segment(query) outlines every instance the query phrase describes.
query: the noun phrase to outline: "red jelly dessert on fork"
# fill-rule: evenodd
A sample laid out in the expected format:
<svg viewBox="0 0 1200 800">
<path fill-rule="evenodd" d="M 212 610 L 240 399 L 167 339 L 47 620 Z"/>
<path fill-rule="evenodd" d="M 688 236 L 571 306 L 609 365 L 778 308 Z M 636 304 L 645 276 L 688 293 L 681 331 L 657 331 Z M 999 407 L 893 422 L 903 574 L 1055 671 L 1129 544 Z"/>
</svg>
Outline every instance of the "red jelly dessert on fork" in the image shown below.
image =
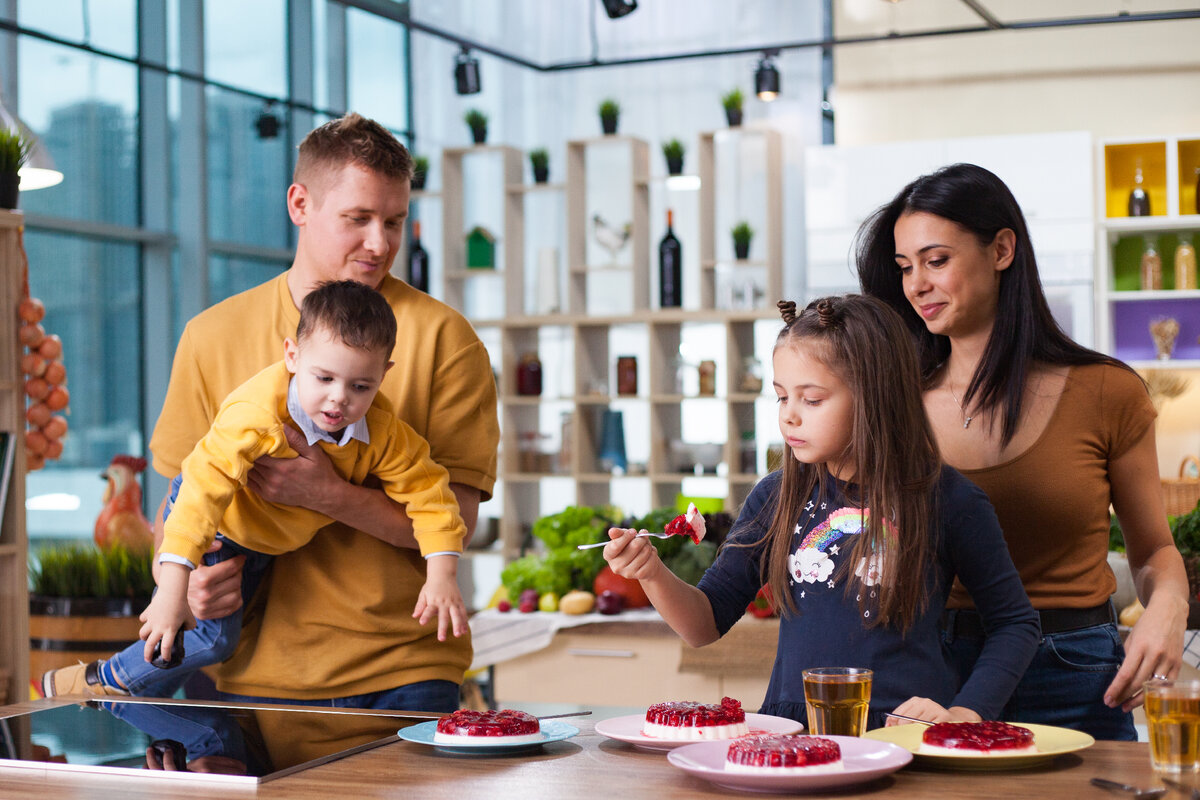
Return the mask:
<svg viewBox="0 0 1200 800">
<path fill-rule="evenodd" d="M 948 722 L 935 724 L 925 729 L 919 750 L 920 754 L 974 756 L 996 756 L 1037 753 L 1033 732 L 1025 728 L 998 721 L 978 722 Z"/>
<path fill-rule="evenodd" d="M 694 702 L 669 702 L 654 704 L 648 708 L 642 730 L 643 735 L 656 738 L 680 740 L 725 739 L 746 735 L 748 730 L 740 701 L 725 696 L 719 705 Z"/>
<path fill-rule="evenodd" d="M 460 743 L 519 744 L 539 742 L 543 739 L 538 718 L 523 711 L 505 709 L 494 711 L 479 711 L 460 709 L 438 720 L 434 737 L 434 743 Z"/>
<path fill-rule="evenodd" d="M 703 539 L 706 529 L 704 518 L 698 511 L 694 504 L 689 503 L 686 514 L 677 516 L 664 527 L 664 532 L 669 535 L 680 535 L 689 536 L 696 545 Z"/>
<path fill-rule="evenodd" d="M 733 772 L 767 774 L 806 774 L 832 772 L 844 770 L 840 747 L 834 740 L 814 736 L 798 735 L 765 735 L 745 737 L 734 741 L 728 748 L 725 764 L 725 771 Z"/>
</svg>

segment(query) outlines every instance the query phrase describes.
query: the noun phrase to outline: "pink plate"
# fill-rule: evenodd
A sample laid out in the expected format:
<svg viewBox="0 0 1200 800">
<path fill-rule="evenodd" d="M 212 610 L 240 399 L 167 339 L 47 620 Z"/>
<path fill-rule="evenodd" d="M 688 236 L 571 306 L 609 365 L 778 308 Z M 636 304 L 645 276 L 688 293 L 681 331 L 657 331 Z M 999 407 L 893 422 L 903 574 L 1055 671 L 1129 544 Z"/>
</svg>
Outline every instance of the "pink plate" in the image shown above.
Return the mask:
<svg viewBox="0 0 1200 800">
<path fill-rule="evenodd" d="M 824 737 L 836 741 L 842 750 L 844 771 L 827 773 L 778 775 L 727 772 L 724 767 L 729 741 L 710 741 L 694 743 L 668 753 L 669 762 L 687 772 L 723 788 L 764 792 L 783 792 L 810 791 L 865 783 L 891 773 L 907 765 L 912 759 L 912 753 L 898 745 L 853 737 L 830 736 Z"/>
<path fill-rule="evenodd" d="M 641 731 L 645 718 L 645 714 L 637 714 L 596 721 L 594 728 L 596 732 L 609 738 L 631 744 L 643 750 L 656 751 L 669 751 L 682 746 L 698 743 L 696 739 L 667 739 L 644 736 Z M 752 713 L 746 713 L 746 721 L 750 734 L 788 734 L 797 733 L 803 730 L 803 725 L 797 721 L 775 716 Z M 726 743 L 730 740 L 717 740 Z"/>
</svg>

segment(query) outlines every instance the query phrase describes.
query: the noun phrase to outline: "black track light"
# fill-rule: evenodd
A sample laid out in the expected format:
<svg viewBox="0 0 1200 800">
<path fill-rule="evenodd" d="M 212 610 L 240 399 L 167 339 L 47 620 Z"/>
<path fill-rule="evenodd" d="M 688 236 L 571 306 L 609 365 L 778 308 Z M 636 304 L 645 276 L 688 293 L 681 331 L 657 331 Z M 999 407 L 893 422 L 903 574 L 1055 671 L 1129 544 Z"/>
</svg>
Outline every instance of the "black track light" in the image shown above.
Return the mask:
<svg viewBox="0 0 1200 800">
<path fill-rule="evenodd" d="M 637 6 L 637 0 L 601 0 L 603 6 L 607 15 L 611 19 L 616 19 L 624 16 L 636 10 Z"/>
<path fill-rule="evenodd" d="M 771 59 L 773 53 L 767 52 L 759 62 L 755 75 L 755 88 L 758 98 L 766 103 L 775 100 L 780 90 L 780 76 Z"/>
<path fill-rule="evenodd" d="M 461 52 L 456 56 L 454 72 L 456 91 L 458 95 L 466 95 L 479 93 L 481 89 L 481 76 L 478 60 L 470 55 L 468 48 L 463 46 Z"/>
</svg>

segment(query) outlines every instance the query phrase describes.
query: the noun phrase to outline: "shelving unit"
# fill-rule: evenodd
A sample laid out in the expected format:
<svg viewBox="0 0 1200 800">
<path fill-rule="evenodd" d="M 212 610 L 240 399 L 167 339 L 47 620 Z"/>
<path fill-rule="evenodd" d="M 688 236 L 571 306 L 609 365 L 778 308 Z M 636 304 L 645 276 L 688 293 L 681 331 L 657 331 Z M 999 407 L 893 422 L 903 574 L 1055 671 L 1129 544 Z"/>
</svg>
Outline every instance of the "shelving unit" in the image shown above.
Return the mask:
<svg viewBox="0 0 1200 800">
<path fill-rule="evenodd" d="M 1200 169 L 1200 135 L 1100 142 L 1097 152 L 1097 174 L 1104 176 L 1097 202 L 1096 317 L 1100 348 L 1139 369 L 1200 369 L 1200 291 L 1174 288 L 1174 250 L 1184 238 L 1200 247 L 1200 215 L 1196 213 L 1196 182 Z M 1181 325 L 1171 359 L 1158 359 L 1149 328 L 1150 322 L 1163 317 L 1174 317 Z M 1160 255 L 1163 275 L 1162 290 L 1142 290 L 1140 280 L 1140 260 L 1147 241 L 1152 242 Z M 1136 168 L 1143 170 L 1143 185 L 1150 197 L 1150 216 L 1128 217 L 1128 201 Z"/>
<path fill-rule="evenodd" d="M 24 274 L 24 255 L 21 243 L 23 216 L 20 212 L 0 210 L 0 307 L 7 316 L 7 323 L 0 326 L 0 432 L 3 436 L 5 448 L 0 448 L 0 464 L 11 459 L 11 473 L 0 478 L 0 498 L 3 504 L 0 510 L 0 616 L 5 622 L 0 628 L 0 702 L 13 702 L 25 699 L 29 680 L 29 639 L 27 565 L 28 544 L 25 514 L 25 473 L 23 380 L 19 364 L 21 347 L 17 339 L 17 309 L 22 297 Z"/>
<path fill-rule="evenodd" d="M 652 270 L 649 209 L 652 186 L 649 143 L 631 136 L 607 136 L 567 142 L 564 184 L 522 184 L 519 151 L 504 147 L 454 148 L 443 153 L 444 300 L 466 312 L 492 350 L 501 406 L 501 440 L 498 483 L 500 549 L 507 560 L 518 556 L 535 519 L 571 504 L 598 505 L 617 502 L 633 513 L 676 503 L 676 496 L 698 480 L 706 496 L 721 496 L 730 511 L 739 507 L 765 465 L 765 444 L 757 444 L 755 470 L 739 471 L 740 432 L 755 429 L 769 405 L 766 394 L 742 390 L 741 364 L 769 347 L 772 335 L 756 334 L 756 322 L 776 319 L 775 309 L 717 310 L 714 265 L 733 260 L 718 256 L 714 226 L 717 185 L 714 140 L 728 136 L 760 137 L 767 214 L 756 222 L 756 244 L 763 254 L 756 264 L 772 297 L 782 292 L 781 136 L 773 131 L 704 133 L 700 160 L 709 177 L 701 186 L 701 260 L 706 262 L 699 308 L 656 309 L 657 279 Z M 477 271 L 456 268 L 464 262 L 464 198 L 500 187 L 464 187 L 463 160 L 470 157 L 499 157 L 503 164 L 503 313 L 484 318 L 470 313 L 464 288 Z M 540 192 L 563 192 L 565 204 L 562 313 L 528 313 L 525 242 L 526 200 Z M 676 470 L 670 441 L 683 439 L 693 413 L 713 418 L 703 429 L 720 448 L 720 472 L 692 473 Z M 700 334 L 715 342 L 703 358 L 717 362 L 717 391 L 702 397 L 694 380 L 678 385 L 680 347 Z M 623 474 L 600 469 L 601 419 L 609 408 L 623 411 L 630 468 Z M 532 397 L 517 394 L 517 366 L 524 353 L 538 353 L 544 365 L 543 395 Z M 629 221 L 628 240 L 612 259 L 594 242 L 597 213 L 616 231 Z M 638 392 L 629 396 L 616 393 L 615 360 L 626 353 L 637 355 Z M 521 449 L 543 437 L 559 442 L 558 450 L 539 460 L 522 457 Z M 546 381 L 552 363 L 560 379 Z"/>
</svg>

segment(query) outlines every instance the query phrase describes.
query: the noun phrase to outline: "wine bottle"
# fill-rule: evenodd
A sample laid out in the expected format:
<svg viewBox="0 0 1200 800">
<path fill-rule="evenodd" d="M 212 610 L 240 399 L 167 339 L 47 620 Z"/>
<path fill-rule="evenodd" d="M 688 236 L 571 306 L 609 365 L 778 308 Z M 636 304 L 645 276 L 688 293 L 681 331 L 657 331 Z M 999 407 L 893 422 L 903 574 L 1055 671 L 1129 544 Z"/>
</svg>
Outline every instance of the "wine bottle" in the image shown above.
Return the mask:
<svg viewBox="0 0 1200 800">
<path fill-rule="evenodd" d="M 1143 176 L 1142 169 L 1138 166 L 1135 173 L 1135 185 L 1130 193 L 1128 201 L 1128 215 L 1132 217 L 1150 216 L 1150 200 L 1148 194 L 1143 186 Z"/>
<path fill-rule="evenodd" d="M 659 245 L 660 276 L 660 308 L 682 307 L 681 267 L 682 263 L 680 242 L 673 232 L 673 211 L 667 209 L 667 230 Z"/>
<path fill-rule="evenodd" d="M 429 293 L 429 267 L 427 251 L 420 244 L 420 221 L 414 221 L 412 227 L 412 239 L 409 250 L 408 259 L 408 282 L 412 287 L 424 292 Z"/>
</svg>

